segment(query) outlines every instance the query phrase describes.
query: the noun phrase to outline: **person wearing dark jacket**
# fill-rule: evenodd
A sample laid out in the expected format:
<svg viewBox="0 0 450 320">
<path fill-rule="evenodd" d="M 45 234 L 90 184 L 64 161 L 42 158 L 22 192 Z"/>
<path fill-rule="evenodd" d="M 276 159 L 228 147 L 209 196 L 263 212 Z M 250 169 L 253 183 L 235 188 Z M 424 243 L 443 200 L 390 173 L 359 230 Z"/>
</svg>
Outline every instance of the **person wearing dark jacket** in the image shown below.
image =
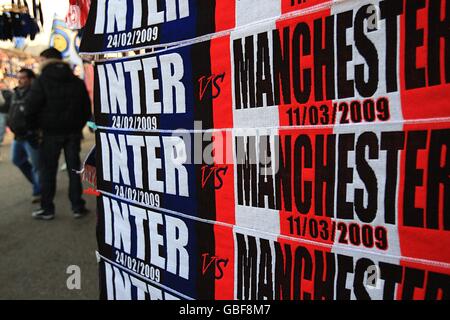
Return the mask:
<svg viewBox="0 0 450 320">
<path fill-rule="evenodd" d="M 27 127 L 25 113 L 26 100 L 28 96 L 32 82 L 35 78 L 34 72 L 29 69 L 22 69 L 17 73 L 18 83 L 18 87 L 15 88 L 9 103 L 8 109 L 9 109 L 7 120 L 8 127 L 14 134 L 14 140 L 11 147 L 11 159 L 14 165 L 18 167 L 33 187 L 33 194 L 32 203 L 39 202 L 41 191 L 39 177 L 39 136 L 38 132 Z"/>
<path fill-rule="evenodd" d="M 33 218 L 47 220 L 53 219 L 55 214 L 54 198 L 56 189 L 56 178 L 60 153 L 64 151 L 69 177 L 69 197 L 74 217 L 79 218 L 86 214 L 85 202 L 82 198 L 82 186 L 80 176 L 76 173 L 80 168 L 80 148 L 83 127 L 91 116 L 90 100 L 87 90 L 83 81 L 74 75 L 69 65 L 62 61 L 61 53 L 52 47 L 41 52 L 41 56 L 44 60 L 41 66 L 41 74 L 33 83 L 28 99 L 26 111 L 27 121 L 30 126 L 42 131 L 42 138 L 40 150 L 41 198 L 41 207 L 32 213 Z"/>
</svg>

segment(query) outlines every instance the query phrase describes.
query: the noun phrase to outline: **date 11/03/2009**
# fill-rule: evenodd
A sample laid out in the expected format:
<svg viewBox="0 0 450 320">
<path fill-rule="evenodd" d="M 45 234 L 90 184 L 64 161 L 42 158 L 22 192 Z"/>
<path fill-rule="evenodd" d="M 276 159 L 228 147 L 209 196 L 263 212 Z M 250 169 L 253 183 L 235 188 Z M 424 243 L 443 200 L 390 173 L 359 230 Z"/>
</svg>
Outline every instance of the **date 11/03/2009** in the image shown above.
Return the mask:
<svg viewBox="0 0 450 320">
<path fill-rule="evenodd" d="M 362 225 L 355 223 L 348 224 L 341 222 L 314 219 L 309 217 L 290 216 L 286 218 L 289 228 L 289 235 L 304 237 L 326 241 L 334 241 L 336 237 L 336 242 L 345 245 L 350 244 L 356 246 L 363 246 L 367 248 L 371 248 L 375 247 L 380 250 L 388 250 L 388 238 L 387 229 L 382 226 L 374 226 L 367 224 Z"/>
<path fill-rule="evenodd" d="M 349 101 L 335 102 L 331 104 L 311 105 L 307 105 L 287 108 L 286 112 L 288 124 L 290 126 L 319 125 L 324 125 L 345 124 L 366 122 L 387 121 L 390 119 L 390 111 L 389 100 L 385 97 L 381 97 L 375 100 L 373 99 L 365 99 L 361 101 L 357 100 Z"/>
</svg>

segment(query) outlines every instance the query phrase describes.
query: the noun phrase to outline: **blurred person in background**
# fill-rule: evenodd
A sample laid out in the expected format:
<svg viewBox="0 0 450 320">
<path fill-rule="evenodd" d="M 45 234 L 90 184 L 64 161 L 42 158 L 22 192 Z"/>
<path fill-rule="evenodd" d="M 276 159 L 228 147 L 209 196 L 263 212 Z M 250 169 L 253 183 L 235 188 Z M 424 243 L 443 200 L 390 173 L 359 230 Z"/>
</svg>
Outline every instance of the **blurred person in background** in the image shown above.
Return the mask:
<svg viewBox="0 0 450 320">
<path fill-rule="evenodd" d="M 69 177 L 69 197 L 74 218 L 79 218 L 85 215 L 88 211 L 85 207 L 85 202 L 82 198 L 82 187 L 80 175 L 76 173 L 80 168 L 81 132 L 87 121 L 91 116 L 90 100 L 84 82 L 74 75 L 69 65 L 62 61 L 61 53 L 56 48 L 50 48 L 43 51 L 40 56 L 43 60 L 40 67 L 41 73 L 33 83 L 28 97 L 26 111 L 27 122 L 33 128 L 39 128 L 42 132 L 42 139 L 40 149 L 41 207 L 32 213 L 32 217 L 36 219 L 49 220 L 53 219 L 55 215 L 54 197 L 56 190 L 56 179 L 60 154 L 63 149 Z"/>
<path fill-rule="evenodd" d="M 10 100 L 9 110 L 7 120 L 8 127 L 14 134 L 14 138 L 11 149 L 11 159 L 14 165 L 18 167 L 33 187 L 32 200 L 33 203 L 39 202 L 41 191 L 39 179 L 39 134 L 37 130 L 33 130 L 27 126 L 25 114 L 26 101 L 30 92 L 32 82 L 36 77 L 32 70 L 24 68 L 19 71 L 17 75 L 18 85 L 14 90 Z"/>
<path fill-rule="evenodd" d="M 12 94 L 3 83 L 0 83 L 0 160 L 2 160 L 3 156 L 1 151 L 1 147 L 3 143 L 4 138 L 6 131 L 6 122 L 8 110 L 8 106 L 9 107 Z"/>
</svg>

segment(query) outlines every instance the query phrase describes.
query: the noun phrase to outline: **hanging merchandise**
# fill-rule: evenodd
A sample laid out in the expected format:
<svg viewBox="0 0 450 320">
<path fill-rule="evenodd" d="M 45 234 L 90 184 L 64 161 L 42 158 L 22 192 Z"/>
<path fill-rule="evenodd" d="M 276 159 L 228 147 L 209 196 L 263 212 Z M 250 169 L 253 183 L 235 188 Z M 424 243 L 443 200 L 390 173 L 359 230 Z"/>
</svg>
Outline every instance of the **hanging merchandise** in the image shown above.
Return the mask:
<svg viewBox="0 0 450 320">
<path fill-rule="evenodd" d="M 49 46 L 55 48 L 60 51 L 64 60 L 68 61 L 76 73 L 82 78 L 84 77 L 83 64 L 82 60 L 78 54 L 79 40 L 80 42 L 77 32 L 69 29 L 66 24 L 65 21 L 55 16 L 53 21 L 51 34 Z"/>
<path fill-rule="evenodd" d="M 91 0 L 70 0 L 69 9 L 65 19 L 68 28 L 77 30 L 83 28 L 86 23 L 89 10 L 91 2 Z"/>
<path fill-rule="evenodd" d="M 41 27 L 43 27 L 44 23 L 42 7 L 40 1 L 41 0 L 32 0 L 33 8 L 33 16 L 37 23 L 40 24 Z"/>
<path fill-rule="evenodd" d="M 13 36 L 12 31 L 13 33 L 12 26 L 13 26 L 12 21 L 12 17 L 10 13 L 4 12 L 4 13 L 0 15 L 0 40 L 12 40 Z"/>
<path fill-rule="evenodd" d="M 29 36 L 32 41 L 40 30 L 40 29 L 35 18 L 31 17 L 30 15 L 28 6 L 26 2 L 20 0 L 16 1 L 12 0 L 10 5 L 5 5 L 0 8 L 1 15 L 0 16 L 0 40 L 12 40 L 16 37 L 25 37 Z M 40 21 L 42 24 L 42 11 L 40 8 L 40 1 L 39 3 Z M 36 8 L 36 1 L 33 1 L 34 8 Z"/>
</svg>

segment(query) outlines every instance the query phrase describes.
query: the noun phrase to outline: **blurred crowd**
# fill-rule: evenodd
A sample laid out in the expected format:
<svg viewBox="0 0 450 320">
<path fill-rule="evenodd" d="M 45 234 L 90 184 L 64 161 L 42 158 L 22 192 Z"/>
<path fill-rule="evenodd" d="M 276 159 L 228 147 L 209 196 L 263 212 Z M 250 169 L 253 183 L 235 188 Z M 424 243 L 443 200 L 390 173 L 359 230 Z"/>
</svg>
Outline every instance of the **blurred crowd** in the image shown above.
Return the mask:
<svg viewBox="0 0 450 320">
<path fill-rule="evenodd" d="M 22 173 L 25 179 L 29 181 L 31 192 L 31 202 L 41 204 L 37 209 L 32 212 L 32 217 L 41 220 L 52 220 L 55 216 L 54 198 L 56 190 L 56 179 L 60 154 L 63 150 L 69 181 L 69 198 L 74 218 L 79 218 L 88 213 L 82 194 L 81 178 L 77 172 L 81 169 L 80 152 L 81 148 L 82 130 L 86 123 L 91 117 L 91 102 L 84 81 L 78 78 L 68 64 L 62 60 L 61 52 L 54 48 L 48 48 L 40 54 L 38 76 L 30 68 L 21 68 L 15 76 L 17 80 L 17 85 L 13 90 L 9 90 L 5 83 L 1 84 L 0 91 L 0 146 L 5 138 L 6 126 L 10 129 L 14 136 L 11 148 L 10 160 Z M 0 156 L 5 158 L 0 147 Z"/>
</svg>

